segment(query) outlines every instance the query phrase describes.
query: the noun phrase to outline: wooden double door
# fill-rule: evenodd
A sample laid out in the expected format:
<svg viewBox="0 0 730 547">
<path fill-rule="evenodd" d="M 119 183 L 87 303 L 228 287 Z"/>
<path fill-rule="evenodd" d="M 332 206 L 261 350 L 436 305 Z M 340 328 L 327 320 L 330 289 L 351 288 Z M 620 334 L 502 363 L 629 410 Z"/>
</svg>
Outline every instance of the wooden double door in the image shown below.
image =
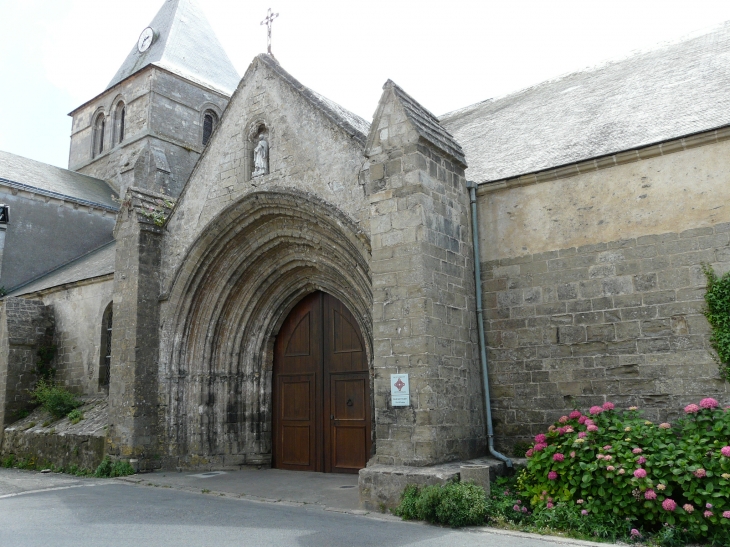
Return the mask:
<svg viewBox="0 0 730 547">
<path fill-rule="evenodd" d="M 350 473 L 355 473 L 366 465 L 371 449 L 371 411 L 369 374 L 363 337 L 357 323 L 351 313 L 339 300 L 323 292 L 315 292 L 305 297 L 290 313 L 284 322 L 275 342 L 273 378 L 273 466 L 281 469 Z"/>
</svg>

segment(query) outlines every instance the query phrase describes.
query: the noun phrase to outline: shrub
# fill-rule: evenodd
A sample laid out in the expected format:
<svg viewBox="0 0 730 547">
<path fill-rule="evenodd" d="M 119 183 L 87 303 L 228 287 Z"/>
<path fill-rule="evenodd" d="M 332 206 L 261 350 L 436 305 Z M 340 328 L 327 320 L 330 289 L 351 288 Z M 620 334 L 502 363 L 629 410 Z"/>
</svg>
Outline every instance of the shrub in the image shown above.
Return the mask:
<svg viewBox="0 0 730 547">
<path fill-rule="evenodd" d="M 450 482 L 445 485 L 431 485 L 422 489 L 413 485 L 407 486 L 402 495 L 400 505 L 394 510 L 395 514 L 407 520 L 424 520 L 436 524 L 443 524 L 455 527 L 484 524 L 487 506 L 483 487 L 468 483 Z"/>
<path fill-rule="evenodd" d="M 652 532 L 678 536 L 662 529 L 676 527 L 693 538 L 711 540 L 726 545 L 730 543 L 730 413 L 717 407 L 717 401 L 708 398 L 685 408 L 685 417 L 675 424 L 654 424 L 642 418 L 636 408 L 615 412 L 611 403 L 591 408 L 588 417 L 577 411 L 563 417 L 544 434 L 538 435 L 532 448 L 527 452 L 528 466 L 520 481 L 521 488 L 537 514 L 554 505 L 572 528 L 577 525 L 572 516 L 578 510 L 582 516 L 592 515 L 613 516 L 635 522 L 634 526 Z"/>
<path fill-rule="evenodd" d="M 717 354 L 721 376 L 730 382 L 730 271 L 719 278 L 710 265 L 703 265 L 703 270 L 707 279 L 707 287 L 705 298 L 707 305 L 705 315 L 712 328 L 712 334 L 710 340 L 711 345 Z"/>
<path fill-rule="evenodd" d="M 78 398 L 67 390 L 51 381 L 42 379 L 37 382 L 35 389 L 31 392 L 33 401 L 39 404 L 52 415 L 56 418 L 60 418 L 65 416 L 75 409 L 83 404 Z"/>
<path fill-rule="evenodd" d="M 76 424 L 80 421 L 84 419 L 84 415 L 82 411 L 77 408 L 68 413 L 68 417 L 69 419 L 72 424 Z"/>
<path fill-rule="evenodd" d="M 105 457 L 97 468 L 94 474 L 95 477 L 106 478 L 120 477 L 135 474 L 135 471 L 128 461 L 117 460 L 113 462 L 107 457 Z"/>
</svg>

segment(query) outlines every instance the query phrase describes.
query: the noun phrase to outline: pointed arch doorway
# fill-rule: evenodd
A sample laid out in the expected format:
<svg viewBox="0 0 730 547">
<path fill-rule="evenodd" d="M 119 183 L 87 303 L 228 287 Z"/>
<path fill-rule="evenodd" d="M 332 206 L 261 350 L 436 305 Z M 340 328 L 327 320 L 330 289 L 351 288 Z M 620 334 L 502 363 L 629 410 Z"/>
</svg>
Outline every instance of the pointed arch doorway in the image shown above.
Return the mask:
<svg viewBox="0 0 730 547">
<path fill-rule="evenodd" d="M 371 449 L 371 410 L 369 373 L 364 341 L 356 320 L 344 304 L 331 295 L 316 291 L 302 299 L 287 316 L 276 339 L 274 350 L 273 389 L 273 466 L 284 469 L 344 473 L 355 473 L 366 465 Z"/>
</svg>

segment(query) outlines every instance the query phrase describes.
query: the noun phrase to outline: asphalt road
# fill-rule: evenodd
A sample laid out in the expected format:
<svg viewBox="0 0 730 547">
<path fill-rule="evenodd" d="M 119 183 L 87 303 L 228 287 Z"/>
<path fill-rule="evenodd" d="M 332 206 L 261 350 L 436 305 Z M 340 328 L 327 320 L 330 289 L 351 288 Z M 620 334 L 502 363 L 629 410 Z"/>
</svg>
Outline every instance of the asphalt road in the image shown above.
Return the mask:
<svg viewBox="0 0 730 547">
<path fill-rule="evenodd" d="M 123 483 L 119 481 L 91 479 L 82 480 L 57 476 L 45 476 L 1 469 L 0 480 L 0 547 L 94 547 L 117 546 L 187 547 L 232 546 L 260 547 L 278 546 L 419 546 L 510 547 L 555 546 L 562 541 L 497 534 L 480 531 L 457 531 L 446 528 L 327 511 L 316 505 L 295 506 L 260 502 Z"/>
</svg>

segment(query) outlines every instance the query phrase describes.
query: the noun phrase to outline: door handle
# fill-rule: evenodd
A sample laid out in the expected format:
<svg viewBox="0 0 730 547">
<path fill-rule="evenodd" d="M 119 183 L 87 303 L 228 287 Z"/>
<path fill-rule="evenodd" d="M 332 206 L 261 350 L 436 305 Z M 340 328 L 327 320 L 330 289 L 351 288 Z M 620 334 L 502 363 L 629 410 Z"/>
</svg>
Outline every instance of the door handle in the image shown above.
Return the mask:
<svg viewBox="0 0 730 547">
<path fill-rule="evenodd" d="M 331 415 L 330 418 L 332 420 L 334 420 L 334 415 Z"/>
</svg>

